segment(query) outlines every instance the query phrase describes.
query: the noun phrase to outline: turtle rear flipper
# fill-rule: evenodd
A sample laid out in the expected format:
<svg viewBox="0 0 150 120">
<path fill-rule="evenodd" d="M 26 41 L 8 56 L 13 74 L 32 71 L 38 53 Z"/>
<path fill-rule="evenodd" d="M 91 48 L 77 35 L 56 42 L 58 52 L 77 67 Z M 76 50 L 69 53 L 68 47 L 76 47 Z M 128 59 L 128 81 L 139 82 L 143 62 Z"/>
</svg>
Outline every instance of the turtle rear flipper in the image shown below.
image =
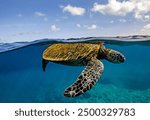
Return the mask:
<svg viewBox="0 0 150 120">
<path fill-rule="evenodd" d="M 42 59 L 42 66 L 44 73 L 46 69 L 46 65 L 47 65 L 49 61 L 44 59 Z"/>
<path fill-rule="evenodd" d="M 82 94 L 93 87 L 99 79 L 102 74 L 104 68 L 103 63 L 98 60 L 99 59 L 93 58 L 88 62 L 88 63 L 86 67 L 79 76 L 76 82 L 74 83 L 69 87 L 65 90 L 64 95 L 65 96 L 69 97 L 73 97 L 78 96 Z"/>
</svg>

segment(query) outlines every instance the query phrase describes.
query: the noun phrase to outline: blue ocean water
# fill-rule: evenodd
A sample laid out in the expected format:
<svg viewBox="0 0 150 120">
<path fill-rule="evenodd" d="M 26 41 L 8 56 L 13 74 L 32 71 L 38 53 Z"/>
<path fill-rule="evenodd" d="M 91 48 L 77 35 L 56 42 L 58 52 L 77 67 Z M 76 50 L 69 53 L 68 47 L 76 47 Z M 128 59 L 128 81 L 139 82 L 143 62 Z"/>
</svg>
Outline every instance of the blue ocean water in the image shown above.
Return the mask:
<svg viewBox="0 0 150 120">
<path fill-rule="evenodd" d="M 56 40 L 40 40 L 32 42 L 16 43 L 1 43 L 0 46 L 0 102 L 19 102 L 54 103 L 64 103 L 68 102 L 75 103 L 75 102 L 82 103 L 114 103 L 118 102 L 125 103 L 150 102 L 150 48 L 149 44 L 150 39 L 148 38 L 130 38 L 131 39 L 125 38 L 112 38 L 114 39 L 106 38 L 99 39 L 97 38 L 80 38 L 82 39 Z M 98 41 L 102 41 L 102 40 L 106 43 L 105 46 L 119 51 L 125 55 L 126 59 L 125 63 L 119 64 L 114 64 L 109 62 L 105 60 L 101 60 L 104 64 L 104 71 L 102 76 L 97 85 L 83 95 L 73 98 L 64 97 L 63 93 L 66 87 L 70 86 L 73 83 L 84 68 L 85 67 L 80 67 L 68 66 L 52 63 L 50 62 L 47 67 L 46 72 L 43 72 L 41 64 L 42 60 L 42 53 L 50 44 L 54 44 L 56 42 L 78 42 L 82 41 L 85 42 Z"/>
</svg>

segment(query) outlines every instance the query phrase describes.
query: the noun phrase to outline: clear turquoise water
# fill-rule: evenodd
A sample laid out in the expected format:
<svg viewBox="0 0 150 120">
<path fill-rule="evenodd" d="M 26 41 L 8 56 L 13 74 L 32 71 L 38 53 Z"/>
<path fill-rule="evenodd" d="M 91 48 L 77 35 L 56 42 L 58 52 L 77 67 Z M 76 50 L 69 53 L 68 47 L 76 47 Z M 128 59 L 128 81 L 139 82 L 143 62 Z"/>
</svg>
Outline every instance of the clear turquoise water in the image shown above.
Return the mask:
<svg viewBox="0 0 150 120">
<path fill-rule="evenodd" d="M 150 46 L 136 45 L 127 46 L 109 45 L 105 46 L 119 51 L 123 53 L 126 57 L 125 63 L 121 64 L 114 64 L 104 60 L 103 61 L 105 68 L 102 76 L 97 85 L 90 90 L 84 94 L 78 97 L 74 98 L 68 98 L 63 96 L 63 93 L 66 87 L 67 87 L 73 83 L 84 68 L 85 67 L 75 67 L 60 65 L 61 64 L 50 63 L 48 64 L 46 72 L 43 72 L 41 67 L 42 55 L 43 50 L 47 48 L 48 45 L 43 45 L 35 44 L 30 46 L 10 51 L 6 52 L 0 53 L 0 102 L 34 102 L 63 103 L 70 102 L 72 103 L 76 102 L 105 103 L 103 102 L 112 103 L 121 102 L 125 103 L 132 102 L 150 102 Z"/>
</svg>

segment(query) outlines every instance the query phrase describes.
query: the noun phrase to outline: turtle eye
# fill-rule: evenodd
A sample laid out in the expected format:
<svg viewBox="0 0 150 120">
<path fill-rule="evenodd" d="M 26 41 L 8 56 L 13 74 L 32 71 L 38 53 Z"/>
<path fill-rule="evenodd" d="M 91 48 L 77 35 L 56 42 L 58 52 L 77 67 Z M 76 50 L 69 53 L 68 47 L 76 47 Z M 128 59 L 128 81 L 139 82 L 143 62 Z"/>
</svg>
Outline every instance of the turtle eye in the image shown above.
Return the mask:
<svg viewBox="0 0 150 120">
<path fill-rule="evenodd" d="M 114 53 L 110 53 L 111 59 L 114 60 L 115 58 L 115 54 Z"/>
<path fill-rule="evenodd" d="M 114 57 L 116 55 L 114 53 L 110 53 L 110 56 Z"/>
</svg>

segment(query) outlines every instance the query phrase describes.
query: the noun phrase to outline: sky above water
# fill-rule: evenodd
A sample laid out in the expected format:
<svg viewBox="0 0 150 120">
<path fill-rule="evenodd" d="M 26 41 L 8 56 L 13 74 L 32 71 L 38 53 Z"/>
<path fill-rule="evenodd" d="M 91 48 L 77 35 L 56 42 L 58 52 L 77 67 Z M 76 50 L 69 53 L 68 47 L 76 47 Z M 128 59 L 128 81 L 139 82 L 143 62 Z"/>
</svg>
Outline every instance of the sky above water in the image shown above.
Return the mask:
<svg viewBox="0 0 150 120">
<path fill-rule="evenodd" d="M 56 38 L 89 37 L 112 36 L 133 35 L 137 34 L 141 35 L 150 35 L 150 0 L 0 0 L 0 42 L 29 41 L 46 38 Z"/>
</svg>

